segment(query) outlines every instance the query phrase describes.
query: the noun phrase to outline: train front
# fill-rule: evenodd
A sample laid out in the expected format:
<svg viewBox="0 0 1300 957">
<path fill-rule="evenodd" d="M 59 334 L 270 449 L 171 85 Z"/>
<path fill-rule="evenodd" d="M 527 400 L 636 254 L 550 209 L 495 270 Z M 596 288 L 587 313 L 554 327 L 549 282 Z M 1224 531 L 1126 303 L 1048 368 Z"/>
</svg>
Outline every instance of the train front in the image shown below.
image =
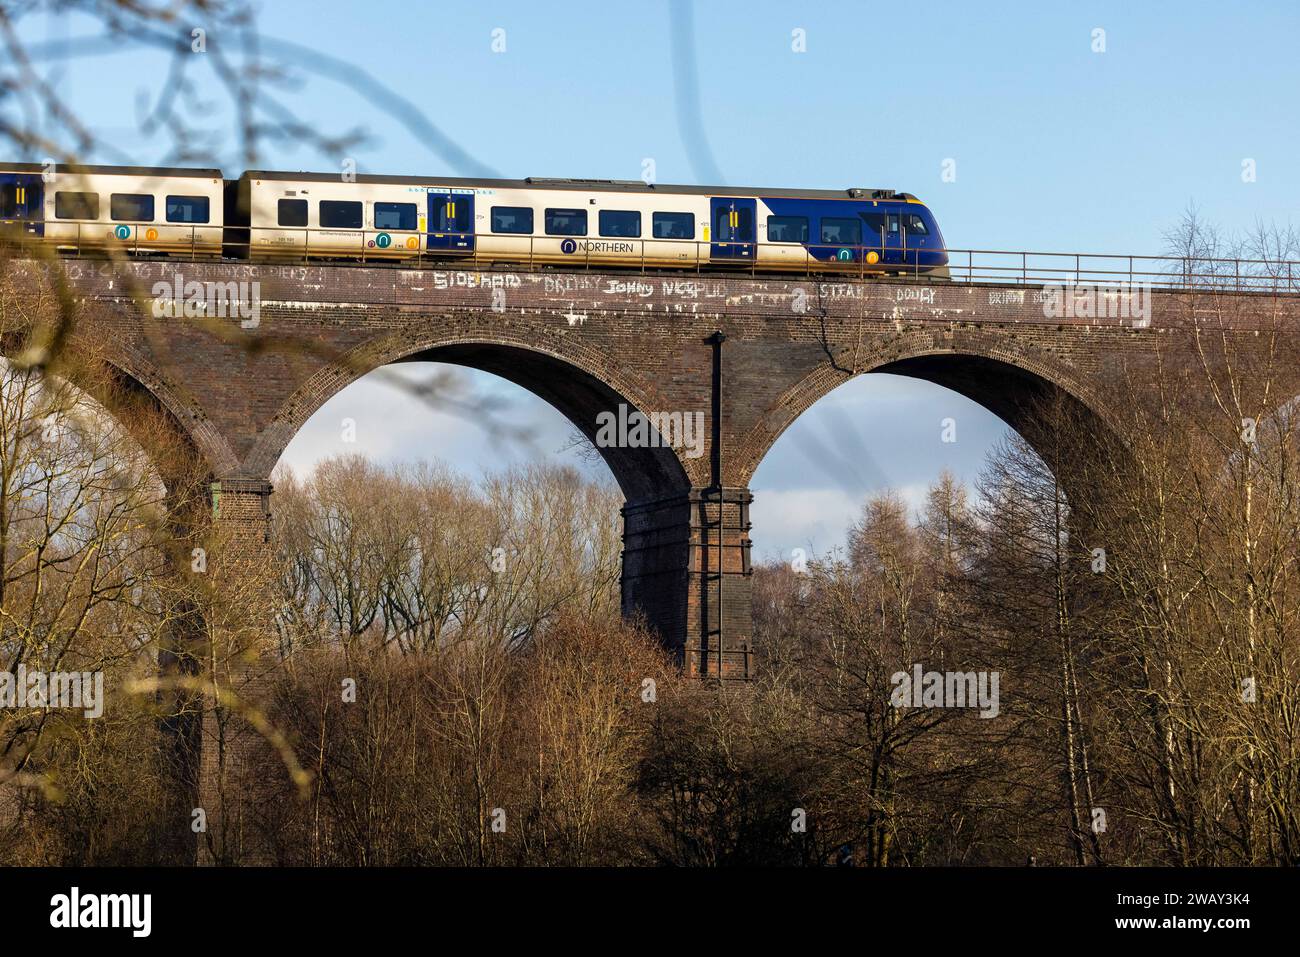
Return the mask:
<svg viewBox="0 0 1300 957">
<path fill-rule="evenodd" d="M 905 263 L 916 272 L 940 278 L 949 278 L 949 258 L 946 244 L 936 219 L 929 207 L 912 197 L 904 206 L 901 217 L 904 225 L 903 240 L 905 247 Z"/>
</svg>

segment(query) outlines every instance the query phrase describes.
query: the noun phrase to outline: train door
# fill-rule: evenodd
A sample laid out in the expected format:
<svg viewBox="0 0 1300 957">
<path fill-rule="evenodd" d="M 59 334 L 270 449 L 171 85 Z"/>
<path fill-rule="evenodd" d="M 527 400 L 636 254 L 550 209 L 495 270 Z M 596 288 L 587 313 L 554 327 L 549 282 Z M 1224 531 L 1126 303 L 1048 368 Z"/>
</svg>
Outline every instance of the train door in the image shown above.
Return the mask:
<svg viewBox="0 0 1300 957">
<path fill-rule="evenodd" d="M 432 250 L 443 250 L 471 252 L 475 249 L 474 225 L 474 195 L 469 193 L 429 192 L 428 197 L 427 249 Z"/>
<path fill-rule="evenodd" d="M 40 174 L 26 174 L 0 173 L 0 225 L 12 226 L 16 224 L 23 224 L 24 231 L 38 235 L 43 235 L 43 181 Z"/>
<path fill-rule="evenodd" d="M 904 263 L 905 250 L 902 226 L 902 216 L 897 212 L 888 212 L 884 215 L 883 244 L 882 260 L 885 264 L 894 265 L 900 265 Z"/>
<path fill-rule="evenodd" d="M 753 261 L 756 249 L 756 199 L 724 197 L 711 199 L 711 215 L 712 233 L 710 254 L 713 260 L 745 259 Z"/>
</svg>

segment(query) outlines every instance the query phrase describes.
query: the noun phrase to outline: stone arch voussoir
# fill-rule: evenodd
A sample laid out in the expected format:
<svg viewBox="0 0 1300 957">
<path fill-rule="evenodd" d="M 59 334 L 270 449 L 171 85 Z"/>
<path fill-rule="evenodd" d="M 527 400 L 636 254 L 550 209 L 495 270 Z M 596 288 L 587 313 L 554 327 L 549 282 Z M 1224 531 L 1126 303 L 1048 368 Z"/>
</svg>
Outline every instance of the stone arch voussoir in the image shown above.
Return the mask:
<svg viewBox="0 0 1300 957">
<path fill-rule="evenodd" d="M 1109 428 L 1118 430 L 1117 419 L 1082 371 L 1025 344 L 1007 349 L 1004 337 L 966 333 L 959 336 L 948 335 L 947 330 L 922 330 L 892 339 L 866 355 L 859 356 L 855 367 L 849 369 L 838 362 L 823 362 L 787 390 L 768 407 L 737 446 L 738 474 L 742 483 L 747 483 L 763 459 L 787 428 L 815 403 L 841 385 L 861 375 L 882 371 L 898 371 L 906 374 L 906 363 L 930 357 L 968 357 L 1004 365 L 1062 391 L 1096 416 Z"/>
<path fill-rule="evenodd" d="M 589 438 L 594 437 L 595 415 L 580 417 L 562 401 L 530 379 L 526 369 L 515 368 L 504 356 L 530 358 L 581 379 L 599 393 L 602 409 L 621 402 L 642 411 L 663 407 L 663 399 L 653 385 L 640 379 L 603 352 L 543 328 L 503 328 L 497 316 L 467 324 L 460 317 L 452 330 L 422 325 L 389 332 L 358 345 L 316 371 L 296 389 L 260 436 L 239 469 L 241 477 L 267 478 L 295 434 L 332 397 L 364 375 L 389 364 L 423 358 L 484 369 L 516 383 L 559 408 Z M 641 449 L 620 459 L 621 452 L 601 451 L 628 499 L 667 489 L 683 490 L 691 486 L 688 464 L 673 448 Z M 487 361 L 495 352 L 503 356 L 499 362 Z"/>
</svg>

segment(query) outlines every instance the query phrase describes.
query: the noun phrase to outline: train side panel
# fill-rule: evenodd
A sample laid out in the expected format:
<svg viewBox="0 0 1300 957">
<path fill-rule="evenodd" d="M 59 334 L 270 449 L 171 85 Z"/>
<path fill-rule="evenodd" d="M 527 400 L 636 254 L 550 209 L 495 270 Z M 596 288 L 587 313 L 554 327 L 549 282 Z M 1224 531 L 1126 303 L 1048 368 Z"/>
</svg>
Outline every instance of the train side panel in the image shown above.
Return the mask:
<svg viewBox="0 0 1300 957">
<path fill-rule="evenodd" d="M 257 179 L 253 176 L 240 181 L 241 204 L 246 192 L 249 220 L 248 239 L 251 259 L 313 256 L 330 258 L 401 259 L 416 257 L 425 247 L 424 236 L 427 223 L 426 191 L 423 187 L 388 184 Z"/>
<path fill-rule="evenodd" d="M 485 189 L 477 198 L 476 231 L 478 235 L 477 258 L 559 264 L 590 263 L 631 266 L 690 267 L 708 259 L 708 197 L 686 194 L 536 189 Z"/>
<path fill-rule="evenodd" d="M 130 253 L 221 255 L 224 212 L 222 178 L 143 174 L 58 172 L 45 184 L 43 210 L 45 241 L 61 248 L 93 250 L 111 247 Z"/>
</svg>

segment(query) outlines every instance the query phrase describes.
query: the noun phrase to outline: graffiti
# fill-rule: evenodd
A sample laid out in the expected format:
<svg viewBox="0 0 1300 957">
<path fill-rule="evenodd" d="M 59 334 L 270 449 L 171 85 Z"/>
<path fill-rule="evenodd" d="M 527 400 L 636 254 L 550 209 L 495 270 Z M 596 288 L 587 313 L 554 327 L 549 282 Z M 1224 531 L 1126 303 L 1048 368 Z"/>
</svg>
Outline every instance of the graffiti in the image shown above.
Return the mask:
<svg viewBox="0 0 1300 957">
<path fill-rule="evenodd" d="M 935 300 L 935 291 L 931 288 L 906 287 L 895 291 L 895 302 L 915 302 L 933 305 Z"/>
<path fill-rule="evenodd" d="M 519 288 L 522 284 L 522 278 L 516 273 L 497 273 L 489 274 L 474 272 L 434 272 L 433 277 L 434 288 L 439 289 L 464 288 L 469 289 L 486 288 L 490 289 L 503 288 Z"/>
<path fill-rule="evenodd" d="M 607 285 L 601 291 L 605 294 L 632 295 L 644 298 L 653 295 L 655 288 L 653 283 L 636 280 L 632 281 L 624 281 L 612 278 L 607 281 Z"/>
</svg>

